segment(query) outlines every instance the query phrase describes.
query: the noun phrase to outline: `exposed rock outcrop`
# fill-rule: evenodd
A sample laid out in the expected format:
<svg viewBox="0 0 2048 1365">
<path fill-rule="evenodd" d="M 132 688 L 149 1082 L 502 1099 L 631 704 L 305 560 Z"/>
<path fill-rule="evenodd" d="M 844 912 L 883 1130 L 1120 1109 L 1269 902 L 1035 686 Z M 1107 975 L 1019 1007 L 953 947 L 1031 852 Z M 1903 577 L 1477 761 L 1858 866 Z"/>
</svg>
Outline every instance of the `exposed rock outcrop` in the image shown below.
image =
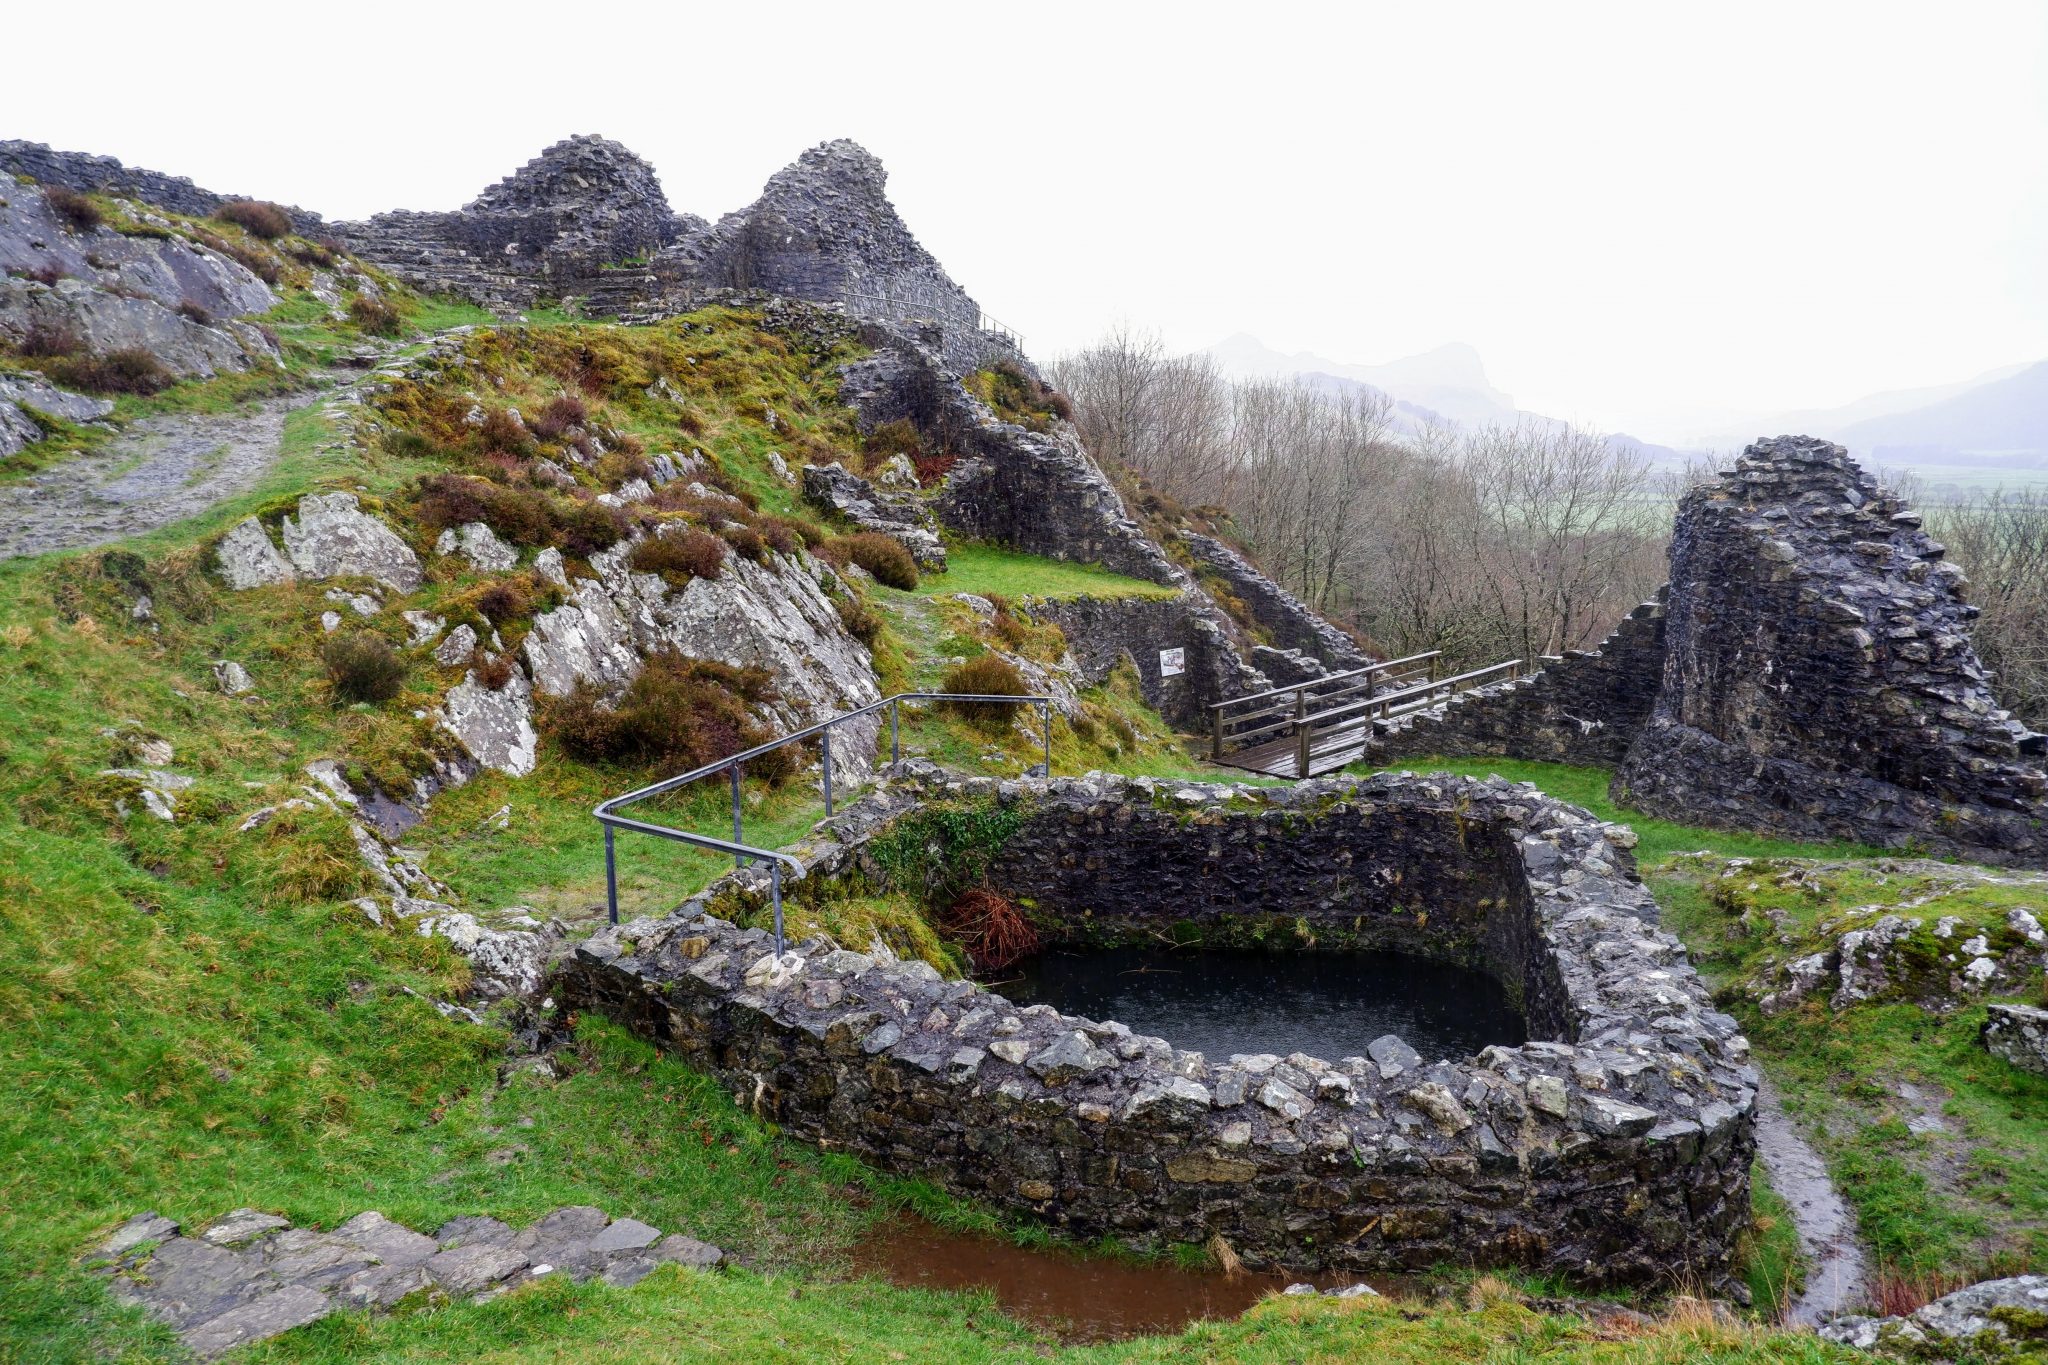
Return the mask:
<svg viewBox="0 0 2048 1365">
<path fill-rule="evenodd" d="M 1980 1034 L 1980 1041 L 1988 1052 L 2016 1068 L 2048 1077 L 2048 1009 L 2014 1004 L 1993 1004 L 1987 1007 L 1987 1016 Z"/>
<path fill-rule="evenodd" d="M 2048 1276 L 2027 1275 L 1978 1283 L 1935 1300 L 1907 1316 L 1837 1318 L 1819 1329 L 1823 1340 L 1913 1360 L 2038 1361 L 2040 1352 L 2048 1348 Z"/>
<path fill-rule="evenodd" d="M 34 419 L 38 416 L 74 423 L 95 421 L 110 415 L 114 406 L 112 401 L 71 393 L 53 386 L 34 375 L 0 374 L 0 459 L 15 454 L 43 438 L 43 427 Z"/>
<path fill-rule="evenodd" d="M 2045 737 L 2031 734 L 1997 704 L 1968 634 L 1975 610 L 1963 602 L 1964 575 L 1920 528 L 1920 518 L 1856 467 L 1841 447 L 1807 437 L 1783 437 L 1752 444 L 1731 472 L 1683 498 L 1675 530 L 1662 685 L 1654 711 L 1615 777 L 1616 799 L 1653 815 L 1711 826 L 1766 829 L 1782 838 L 1845 839 L 1887 847 L 1909 846 L 1993 863 L 2048 864 L 2048 776 L 2039 764 Z"/>
<path fill-rule="evenodd" d="M 307 494 L 299 503 L 297 520 L 287 516 L 280 527 L 284 547 L 299 575 L 314 580 L 343 576 L 368 577 L 397 592 L 408 593 L 419 587 L 423 572 L 412 549 L 384 523 L 361 511 L 357 496 L 351 493 Z"/>
<path fill-rule="evenodd" d="M 207 376 L 280 359 L 275 346 L 258 328 L 234 319 L 270 310 L 279 300 L 267 285 L 244 266 L 200 244 L 175 236 L 128 236 L 107 227 L 76 228 L 55 214 L 39 186 L 15 185 L 0 196 L 0 338 L 17 345 L 33 331 L 70 336 L 94 355 L 130 349 L 148 350 L 165 368 L 180 376 Z"/>
<path fill-rule="evenodd" d="M 884 491 L 835 462 L 826 466 L 806 464 L 801 474 L 806 500 L 851 522 L 857 529 L 890 535 L 909 551 L 921 570 L 944 571 L 947 556 L 930 508 L 917 492 L 908 490 Z"/>
<path fill-rule="evenodd" d="M 631 570 L 628 545 L 592 556 L 591 567 L 599 577 L 576 582 L 565 604 L 537 617 L 522 649 L 538 692 L 564 696 L 582 681 L 614 693 L 630 683 L 647 655 L 664 650 L 767 672 L 778 694 L 767 710 L 777 730 L 785 733 L 880 699 L 869 651 L 846 631 L 826 588 L 837 583 L 829 567 L 804 552 L 789 557 L 771 552 L 759 564 L 737 555 L 728 557 L 717 578 L 696 578 L 677 591 L 656 575 Z M 870 774 L 879 718 L 870 716 L 835 731 L 835 767 L 851 782 Z"/>
<path fill-rule="evenodd" d="M 1766 1014 L 1782 1013 L 1810 997 L 1825 993 L 1833 1009 L 1882 1000 L 1909 1000 L 1929 1010 L 1946 1011 L 1983 996 L 2039 989 L 2048 970 L 2048 933 L 2030 911 L 2015 907 L 2002 925 L 1973 927 L 1947 916 L 1930 923 L 1926 917 L 1867 911 L 1852 913 L 1849 927 L 1824 951 L 1800 956 L 1782 965 L 1766 983 L 1751 990 Z"/>
</svg>

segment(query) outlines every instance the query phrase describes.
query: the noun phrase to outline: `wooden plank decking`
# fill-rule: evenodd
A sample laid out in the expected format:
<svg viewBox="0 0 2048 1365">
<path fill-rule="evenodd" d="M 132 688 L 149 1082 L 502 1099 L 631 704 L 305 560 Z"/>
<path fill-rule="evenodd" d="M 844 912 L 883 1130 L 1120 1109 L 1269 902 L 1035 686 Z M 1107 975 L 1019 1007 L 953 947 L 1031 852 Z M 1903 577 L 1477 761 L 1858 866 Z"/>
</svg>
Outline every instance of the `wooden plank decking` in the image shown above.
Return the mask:
<svg viewBox="0 0 2048 1365">
<path fill-rule="evenodd" d="M 1368 723 L 1355 728 L 1317 736 L 1311 749 L 1309 772 L 1298 772 L 1298 747 L 1295 738 L 1290 736 L 1226 754 L 1212 762 L 1272 777 L 1294 779 L 1321 775 L 1339 770 L 1363 757 L 1371 727 Z"/>
</svg>

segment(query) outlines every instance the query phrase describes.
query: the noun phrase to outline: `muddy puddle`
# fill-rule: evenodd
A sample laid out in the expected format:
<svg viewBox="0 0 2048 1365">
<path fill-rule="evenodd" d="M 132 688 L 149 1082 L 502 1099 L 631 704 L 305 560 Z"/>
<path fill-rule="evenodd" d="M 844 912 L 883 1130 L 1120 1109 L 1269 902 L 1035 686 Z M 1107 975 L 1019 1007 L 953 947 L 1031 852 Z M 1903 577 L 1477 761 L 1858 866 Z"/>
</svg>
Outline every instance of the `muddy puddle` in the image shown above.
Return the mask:
<svg viewBox="0 0 2048 1365">
<path fill-rule="evenodd" d="M 1338 1289 L 1361 1281 L 1388 1295 L 1403 1288 L 1397 1277 L 1246 1272 L 1233 1276 L 1160 1264 L 1140 1264 L 1057 1249 L 1025 1249 L 995 1238 L 947 1231 L 908 1214 L 878 1224 L 855 1254 L 853 1268 L 903 1287 L 955 1290 L 987 1289 L 1009 1315 L 1053 1332 L 1066 1343 L 1100 1342 L 1142 1335 L 1177 1333 L 1193 1321 L 1235 1318 L 1267 1296 L 1297 1282 Z"/>
</svg>

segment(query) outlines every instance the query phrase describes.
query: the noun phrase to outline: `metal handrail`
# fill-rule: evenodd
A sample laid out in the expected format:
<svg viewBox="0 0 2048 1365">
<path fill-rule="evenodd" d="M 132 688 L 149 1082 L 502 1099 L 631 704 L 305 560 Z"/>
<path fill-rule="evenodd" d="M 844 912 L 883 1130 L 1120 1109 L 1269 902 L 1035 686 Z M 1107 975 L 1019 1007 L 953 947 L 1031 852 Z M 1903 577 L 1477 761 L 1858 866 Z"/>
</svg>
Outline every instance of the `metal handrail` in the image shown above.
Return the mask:
<svg viewBox="0 0 2048 1365">
<path fill-rule="evenodd" d="M 776 956 L 785 952 L 781 887 L 782 867 L 785 863 L 802 873 L 804 864 L 786 853 L 745 844 L 741 798 L 742 767 L 746 761 L 794 743 L 820 736 L 823 792 L 827 817 L 834 811 L 831 729 L 837 726 L 889 707 L 892 763 L 901 759 L 899 705 L 906 701 L 981 702 L 1039 706 L 1043 725 L 1044 774 L 1051 777 L 1051 697 L 1041 695 L 965 694 L 938 692 L 912 692 L 896 694 L 706 765 L 604 801 L 592 811 L 604 829 L 608 920 L 615 926 L 618 922 L 615 832 L 624 829 L 733 855 L 736 867 L 743 867 L 752 859 L 769 863 Z M 734 838 L 727 840 L 620 815 L 622 808 L 685 787 L 720 772 L 729 775 Z"/>
</svg>

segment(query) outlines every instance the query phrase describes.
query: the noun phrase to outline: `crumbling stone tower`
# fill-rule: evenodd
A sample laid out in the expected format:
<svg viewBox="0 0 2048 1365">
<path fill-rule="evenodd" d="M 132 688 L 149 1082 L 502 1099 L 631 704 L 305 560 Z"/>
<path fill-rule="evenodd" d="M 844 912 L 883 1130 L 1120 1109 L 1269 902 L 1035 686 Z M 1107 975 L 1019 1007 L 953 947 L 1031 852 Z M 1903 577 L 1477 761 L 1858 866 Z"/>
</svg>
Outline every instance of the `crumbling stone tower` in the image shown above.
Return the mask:
<svg viewBox="0 0 2048 1365">
<path fill-rule="evenodd" d="M 1720 480 L 1685 495 L 1675 525 L 1661 690 L 1649 723 L 1636 738 L 1614 779 L 1615 798 L 1649 814 L 1721 827 L 1762 829 L 1797 838 L 1836 838 L 2010 864 L 2048 865 L 2048 775 L 2041 766 L 2044 742 L 1998 707 L 1967 631 L 1977 610 L 1963 602 L 1964 575 L 1921 528 L 1921 521 L 1830 442 L 1790 436 L 1756 442 Z"/>
</svg>

